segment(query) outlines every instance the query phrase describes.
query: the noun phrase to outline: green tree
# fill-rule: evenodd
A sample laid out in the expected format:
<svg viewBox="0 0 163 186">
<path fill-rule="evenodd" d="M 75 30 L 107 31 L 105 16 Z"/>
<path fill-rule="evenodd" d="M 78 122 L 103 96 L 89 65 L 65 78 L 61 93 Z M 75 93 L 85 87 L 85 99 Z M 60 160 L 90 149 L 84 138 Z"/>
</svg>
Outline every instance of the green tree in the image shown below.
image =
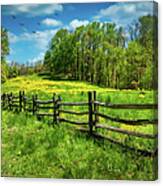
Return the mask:
<svg viewBox="0 0 163 186">
<path fill-rule="evenodd" d="M 8 34 L 6 29 L 2 27 L 1 30 L 1 79 L 2 83 L 6 81 L 8 74 L 8 66 L 6 62 L 6 57 L 9 53 L 9 43 Z"/>
<path fill-rule="evenodd" d="M 139 20 L 130 24 L 128 30 L 129 38 L 126 37 L 126 30 L 122 27 L 117 27 L 117 25 L 113 23 L 104 23 L 94 22 L 87 25 L 78 27 L 75 31 L 71 32 L 65 29 L 59 30 L 52 39 L 50 46 L 45 55 L 44 64 L 49 70 L 51 72 L 51 76 L 56 77 L 72 78 L 78 80 L 83 80 L 91 83 L 113 88 L 144 88 L 148 89 L 153 88 L 157 81 L 157 79 L 152 75 L 157 72 L 157 18 L 154 16 L 144 16 L 139 18 Z"/>
</svg>

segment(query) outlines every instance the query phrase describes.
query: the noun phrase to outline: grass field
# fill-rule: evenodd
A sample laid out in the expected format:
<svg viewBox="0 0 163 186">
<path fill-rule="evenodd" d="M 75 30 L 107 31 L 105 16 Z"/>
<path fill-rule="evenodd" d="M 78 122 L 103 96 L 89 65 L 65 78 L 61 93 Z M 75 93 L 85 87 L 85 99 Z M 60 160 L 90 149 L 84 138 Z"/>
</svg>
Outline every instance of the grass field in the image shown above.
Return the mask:
<svg viewBox="0 0 163 186">
<path fill-rule="evenodd" d="M 35 177 L 68 178 L 112 179 L 119 179 L 152 180 L 156 178 L 154 171 L 156 164 L 156 159 L 149 157 L 144 157 L 138 156 L 132 152 L 129 152 L 117 146 L 105 141 L 97 141 L 75 130 L 75 127 L 69 125 L 64 123 L 61 123 L 52 127 L 47 119 L 39 121 L 33 116 L 29 116 L 24 113 L 19 114 L 11 112 L 3 111 L 2 114 L 2 176 Z M 54 92 L 61 96 L 63 101 L 67 102 L 71 101 L 87 101 L 87 91 L 97 90 L 97 99 L 101 101 L 115 103 L 154 103 L 154 99 L 155 93 L 152 91 L 144 91 L 144 94 L 140 94 L 140 90 L 117 90 L 95 86 L 84 82 L 70 81 L 55 81 L 44 79 L 35 75 L 34 76 L 18 77 L 10 80 L 2 85 L 2 92 L 12 92 L 17 94 L 19 90 L 25 90 L 27 95 L 38 94 L 39 99 L 51 99 Z M 133 119 L 140 119 L 153 118 L 154 114 L 153 111 L 147 110 L 116 110 L 101 108 L 100 111 L 118 118 Z M 141 149 L 152 150 L 155 145 L 155 141 L 143 139 L 136 137 L 129 137 L 128 135 L 116 134 L 113 132 L 105 132 L 98 129 L 99 132 L 103 133 L 130 145 Z M 102 121 L 109 125 L 113 125 L 119 127 L 134 131 L 139 131 L 147 133 L 152 133 L 157 131 L 152 125 L 147 126 L 135 127 L 128 126 L 107 121 L 103 119 Z M 63 116 L 71 120 L 84 121 L 88 120 L 87 116 L 78 117 L 64 114 Z M 81 107 L 71 107 L 71 110 L 85 111 L 87 108 Z M 69 107 L 65 108 L 70 110 Z"/>
</svg>

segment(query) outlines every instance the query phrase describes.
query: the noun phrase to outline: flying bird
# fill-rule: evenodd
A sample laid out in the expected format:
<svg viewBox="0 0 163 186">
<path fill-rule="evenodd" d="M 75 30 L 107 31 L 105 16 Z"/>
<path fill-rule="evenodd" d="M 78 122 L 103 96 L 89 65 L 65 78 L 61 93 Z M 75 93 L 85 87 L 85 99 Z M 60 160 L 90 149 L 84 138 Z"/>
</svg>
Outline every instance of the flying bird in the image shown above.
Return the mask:
<svg viewBox="0 0 163 186">
<path fill-rule="evenodd" d="M 32 31 L 33 34 L 37 33 L 35 32 L 37 31 Z"/>
<path fill-rule="evenodd" d="M 19 23 L 20 26 L 25 26 L 25 24 L 23 23 Z"/>
<path fill-rule="evenodd" d="M 14 19 L 16 19 L 16 16 L 14 15 L 10 16 Z"/>
</svg>

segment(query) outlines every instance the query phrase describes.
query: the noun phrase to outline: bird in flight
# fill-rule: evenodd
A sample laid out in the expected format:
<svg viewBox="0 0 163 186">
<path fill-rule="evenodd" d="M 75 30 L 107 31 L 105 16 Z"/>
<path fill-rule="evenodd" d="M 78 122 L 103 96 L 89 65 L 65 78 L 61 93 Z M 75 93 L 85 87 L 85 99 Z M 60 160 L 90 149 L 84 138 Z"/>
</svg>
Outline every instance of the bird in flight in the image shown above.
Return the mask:
<svg viewBox="0 0 163 186">
<path fill-rule="evenodd" d="M 14 15 L 11 16 L 13 17 L 11 18 L 16 19 L 16 16 Z"/>
<path fill-rule="evenodd" d="M 25 26 L 25 24 L 23 23 L 19 23 L 20 26 Z"/>
</svg>

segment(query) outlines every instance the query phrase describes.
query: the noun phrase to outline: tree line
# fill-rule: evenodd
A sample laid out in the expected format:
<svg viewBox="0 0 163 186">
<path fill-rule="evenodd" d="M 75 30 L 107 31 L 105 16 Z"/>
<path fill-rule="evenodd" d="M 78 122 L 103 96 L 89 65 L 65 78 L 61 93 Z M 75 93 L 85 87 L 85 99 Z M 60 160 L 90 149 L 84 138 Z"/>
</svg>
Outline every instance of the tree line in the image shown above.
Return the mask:
<svg viewBox="0 0 163 186">
<path fill-rule="evenodd" d="M 17 62 L 13 61 L 11 63 L 7 63 L 6 58 L 6 56 L 10 53 L 9 40 L 8 35 L 8 31 L 4 28 L 2 26 L 1 31 L 1 82 L 3 83 L 9 78 L 18 77 L 16 76 L 23 75 L 30 75 L 35 73 L 39 73 L 43 71 L 44 69 L 43 62 L 40 60 L 35 63 L 36 64 L 31 64 L 28 62 L 24 63 L 26 64 L 21 64 Z"/>
<path fill-rule="evenodd" d="M 102 86 L 107 87 L 123 89 L 124 88 L 138 88 L 152 89 L 157 87 L 157 17 L 148 15 L 139 18 L 139 20 L 129 25 L 127 29 L 112 23 L 107 23 L 93 22 L 85 26 L 82 26 L 71 32 L 66 29 L 60 29 L 54 36 L 49 44 L 49 48 L 46 52 L 44 60 L 44 64 L 53 78 L 64 78 L 85 81 Z"/>
<path fill-rule="evenodd" d="M 148 15 L 141 17 L 126 28 L 119 26 L 114 23 L 110 23 L 92 22 L 85 26 L 81 26 L 72 31 L 65 29 L 60 29 L 51 40 L 49 47 L 45 54 L 43 62 L 39 61 L 33 66 L 26 64 L 21 64 L 13 62 L 9 65 L 6 61 L 6 56 L 10 53 L 8 34 L 6 28 L 1 28 L 1 78 L 2 82 L 5 82 L 7 78 L 11 78 L 20 75 L 24 75 L 43 72 L 41 71 L 49 71 L 51 78 L 64 79 L 69 79 L 85 81 L 105 87 L 122 89 L 129 88 L 157 89 L 157 54 L 158 48 L 157 44 L 158 40 L 157 35 L 157 17 Z"/>
</svg>

